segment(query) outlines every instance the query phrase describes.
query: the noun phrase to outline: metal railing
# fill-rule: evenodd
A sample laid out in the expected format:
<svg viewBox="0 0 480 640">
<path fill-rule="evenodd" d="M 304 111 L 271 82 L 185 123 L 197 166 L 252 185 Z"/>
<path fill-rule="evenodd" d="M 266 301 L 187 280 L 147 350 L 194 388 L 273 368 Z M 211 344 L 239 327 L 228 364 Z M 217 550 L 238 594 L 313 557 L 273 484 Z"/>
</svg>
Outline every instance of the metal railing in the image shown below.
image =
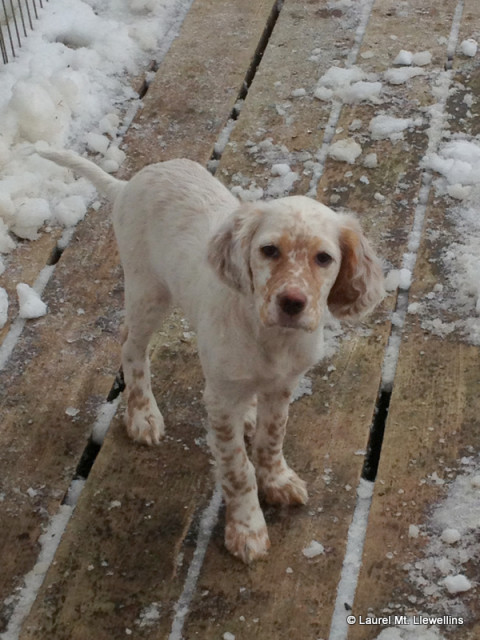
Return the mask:
<svg viewBox="0 0 480 640">
<path fill-rule="evenodd" d="M 15 58 L 22 45 L 22 40 L 27 37 L 29 31 L 33 30 L 34 20 L 38 18 L 38 10 L 49 0 L 0 0 L 0 52 L 3 62 L 6 63 Z"/>
</svg>

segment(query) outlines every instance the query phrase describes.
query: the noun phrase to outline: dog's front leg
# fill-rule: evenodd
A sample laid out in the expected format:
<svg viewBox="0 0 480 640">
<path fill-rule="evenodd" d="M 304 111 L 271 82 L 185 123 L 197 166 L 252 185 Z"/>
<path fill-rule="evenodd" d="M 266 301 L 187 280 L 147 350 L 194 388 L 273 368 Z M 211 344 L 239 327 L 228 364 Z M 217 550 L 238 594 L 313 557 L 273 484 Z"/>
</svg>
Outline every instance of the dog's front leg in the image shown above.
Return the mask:
<svg viewBox="0 0 480 640">
<path fill-rule="evenodd" d="M 205 401 L 209 417 L 209 425 L 208 442 L 214 456 L 219 481 L 221 484 L 226 508 L 225 545 L 232 554 L 247 563 L 263 556 L 267 553 L 270 543 L 264 516 L 259 504 L 255 470 L 247 455 L 244 441 L 245 417 L 251 407 L 251 399 L 239 401 L 238 398 L 227 398 L 207 388 L 205 392 Z"/>
<path fill-rule="evenodd" d="M 268 502 L 273 504 L 277 503 L 290 505 L 295 504 L 306 504 L 308 497 L 306 484 L 287 464 L 283 455 L 283 442 L 285 434 L 291 393 L 286 389 L 280 392 L 271 392 L 258 395 L 257 426 L 253 444 L 253 458 L 256 468 L 260 491 Z"/>
</svg>

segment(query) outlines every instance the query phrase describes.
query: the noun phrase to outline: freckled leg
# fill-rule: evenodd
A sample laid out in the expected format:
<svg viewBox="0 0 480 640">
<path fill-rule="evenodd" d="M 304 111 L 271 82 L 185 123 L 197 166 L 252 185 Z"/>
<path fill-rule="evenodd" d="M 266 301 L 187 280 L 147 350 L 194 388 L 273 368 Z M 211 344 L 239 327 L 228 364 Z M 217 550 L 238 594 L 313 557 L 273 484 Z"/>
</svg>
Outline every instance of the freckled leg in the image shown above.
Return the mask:
<svg viewBox="0 0 480 640">
<path fill-rule="evenodd" d="M 281 393 L 272 393 L 259 396 L 258 403 L 257 429 L 253 443 L 253 459 L 255 464 L 260 491 L 268 502 L 273 504 L 277 503 L 290 505 L 295 504 L 305 504 L 308 499 L 306 484 L 287 464 L 284 458 L 282 450 L 288 416 L 290 394 L 285 391 Z"/>
<path fill-rule="evenodd" d="M 164 422 L 151 389 L 150 370 L 148 347 L 152 333 L 157 329 L 168 305 L 168 294 L 157 289 L 155 297 L 150 291 L 148 296 L 140 298 L 132 296 L 126 296 L 127 326 L 125 341 L 122 348 L 122 364 L 126 388 L 127 407 L 125 417 L 127 432 L 133 440 L 147 445 L 158 444 L 164 433 Z"/>
<path fill-rule="evenodd" d="M 211 390 L 207 388 L 205 392 L 205 400 L 209 416 L 209 425 L 208 442 L 215 459 L 218 478 L 221 484 L 226 507 L 225 546 L 232 554 L 247 563 L 265 555 L 270 545 L 266 524 L 259 502 L 255 470 L 246 453 L 244 438 L 245 416 L 250 402 L 232 402 L 225 398 L 221 398 Z"/>
<path fill-rule="evenodd" d="M 244 418 L 244 434 L 247 439 L 253 439 L 255 432 L 256 428 L 257 412 L 257 400 L 256 395 L 250 403 Z"/>
</svg>

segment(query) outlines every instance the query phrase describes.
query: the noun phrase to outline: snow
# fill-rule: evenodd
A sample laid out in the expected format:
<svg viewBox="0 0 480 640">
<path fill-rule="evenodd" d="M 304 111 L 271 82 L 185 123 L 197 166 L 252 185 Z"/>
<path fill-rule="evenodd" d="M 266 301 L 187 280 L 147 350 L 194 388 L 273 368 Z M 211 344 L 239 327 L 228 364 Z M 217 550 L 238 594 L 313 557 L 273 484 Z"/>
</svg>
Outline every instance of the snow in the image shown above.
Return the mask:
<svg viewBox="0 0 480 640">
<path fill-rule="evenodd" d="M 161 616 L 161 610 L 162 606 L 161 603 L 153 602 L 142 610 L 139 615 L 135 623 L 139 628 L 143 629 L 151 627 L 155 625 L 159 620 Z"/>
<path fill-rule="evenodd" d="M 411 524 L 410 526 L 409 524 L 408 534 L 410 538 L 418 538 L 420 532 L 419 527 L 413 524 Z"/>
<path fill-rule="evenodd" d="M 421 318 L 422 327 L 436 335 L 444 337 L 454 332 L 466 341 L 476 345 L 480 345 L 480 282 L 478 276 L 480 265 L 480 217 L 478 213 L 480 198 L 480 144 L 475 138 L 471 138 L 465 134 L 458 134 L 442 145 L 437 151 L 427 154 L 422 164 L 425 168 L 436 172 L 439 176 L 435 182 L 436 195 L 456 198 L 456 202 L 447 207 L 447 219 L 450 225 L 450 233 L 449 242 L 440 247 L 436 261 L 441 268 L 442 279 L 421 299 L 414 301 L 418 304 L 417 311 Z M 433 237 L 437 233 L 432 229 Z"/>
<path fill-rule="evenodd" d="M 407 82 L 411 79 L 417 76 L 424 75 L 425 71 L 420 67 L 403 67 L 399 68 L 390 69 L 384 72 L 383 76 L 386 81 L 390 84 L 395 85 L 403 84 Z"/>
<path fill-rule="evenodd" d="M 47 306 L 41 299 L 39 294 L 35 290 L 25 283 L 19 283 L 16 288 L 19 301 L 19 317 L 26 319 L 34 319 L 43 316 L 47 313 Z"/>
<path fill-rule="evenodd" d="M 295 183 L 299 178 L 299 173 L 289 170 L 288 172 L 272 179 L 269 183 L 265 194 L 270 198 L 278 198 L 287 195 L 292 189 Z"/>
<path fill-rule="evenodd" d="M 412 61 L 413 65 L 420 67 L 429 65 L 432 61 L 432 56 L 431 52 L 427 51 L 422 51 L 414 54 Z"/>
<path fill-rule="evenodd" d="M 120 399 L 119 395 L 113 402 L 106 402 L 101 405 L 97 411 L 96 419 L 92 428 L 92 432 L 91 437 L 93 442 L 98 445 L 102 444 L 105 438 L 106 434 L 116 412 Z"/>
<path fill-rule="evenodd" d="M 217 521 L 218 515 L 222 501 L 222 494 L 221 487 L 217 486 L 213 494 L 209 503 L 205 509 L 200 520 L 196 547 L 187 574 L 184 584 L 183 590 L 174 606 L 174 616 L 168 640 L 181 640 L 184 623 L 189 610 L 190 605 L 195 593 L 196 586 L 200 573 L 207 548 L 215 525 Z"/>
<path fill-rule="evenodd" d="M 314 97 L 320 100 L 327 101 L 333 98 L 339 99 L 346 103 L 350 104 L 368 101 L 378 104 L 382 88 L 382 83 L 378 81 L 374 74 L 369 75 L 356 66 L 345 68 L 333 66 L 319 79 L 317 86 L 314 92 Z"/>
<path fill-rule="evenodd" d="M 369 130 L 373 140 L 379 140 L 389 138 L 394 142 L 403 139 L 403 132 L 408 129 L 422 125 L 422 120 L 419 118 L 415 119 L 411 118 L 399 118 L 383 114 L 381 114 L 371 119 L 369 126 Z"/>
<path fill-rule="evenodd" d="M 356 160 L 362 153 L 362 148 L 356 141 L 351 138 L 345 138 L 330 145 L 328 155 L 336 160 L 349 163 L 350 164 L 354 164 Z"/>
<path fill-rule="evenodd" d="M 32 607 L 36 595 L 52 562 L 61 538 L 73 512 L 79 492 L 79 483 L 73 481 L 64 504 L 60 506 L 59 511 L 51 517 L 47 526 L 39 539 L 40 551 L 35 566 L 23 579 L 23 586 L 4 601 L 5 606 L 12 607 L 12 613 L 8 621 L 7 627 L 2 634 L 2 640 L 17 640 L 24 620 Z"/>
<path fill-rule="evenodd" d="M 302 549 L 302 553 L 306 558 L 311 559 L 324 554 L 325 550 L 323 545 L 316 540 L 312 540 L 306 547 Z"/>
<path fill-rule="evenodd" d="M 426 157 L 424 165 L 429 168 L 444 176 L 448 184 L 475 185 L 479 183 L 480 179 L 480 143 L 474 139 L 470 140 L 465 138 L 458 138 L 445 144 L 438 153 L 433 153 Z"/>
<path fill-rule="evenodd" d="M 366 155 L 365 156 L 363 162 L 363 166 L 367 168 L 376 168 L 378 165 L 378 158 L 376 153 L 374 152 L 373 152 Z"/>
<path fill-rule="evenodd" d="M 451 597 L 476 589 L 477 584 L 467 575 L 469 561 L 480 556 L 480 542 L 476 533 L 480 519 L 480 490 L 472 480 L 477 477 L 480 467 L 480 458 L 463 458 L 455 478 L 445 484 L 446 490 L 445 497 L 434 507 L 430 517 L 418 528 L 428 542 L 423 549 L 422 555 L 405 565 L 409 582 L 417 588 L 418 595 L 416 606 L 431 610 L 436 615 L 464 615 L 461 599 Z"/>
<path fill-rule="evenodd" d="M 429 65 L 432 60 L 432 54 L 428 51 L 424 51 L 413 53 L 407 50 L 401 50 L 393 61 L 393 65 L 404 66 L 408 66 L 412 65 L 415 67 L 419 67 Z M 402 77 L 401 73 L 395 76 L 393 77 Z M 414 76 L 409 76 L 407 71 L 407 79 Z M 414 75 L 419 75 L 416 71 Z M 391 73 L 389 70 L 388 72 L 389 76 Z M 398 84 L 396 81 L 392 84 Z"/>
<path fill-rule="evenodd" d="M 470 590 L 472 587 L 472 583 L 464 575 L 458 574 L 460 575 L 449 576 L 444 579 L 443 583 L 450 594 L 454 595 L 458 593 L 464 592 Z"/>
<path fill-rule="evenodd" d="M 401 50 L 397 55 L 393 61 L 394 66 L 395 65 L 411 65 L 413 61 L 413 54 L 409 51 L 405 50 Z"/>
<path fill-rule="evenodd" d="M 300 88 L 293 90 L 291 95 L 296 98 L 299 97 L 304 97 L 306 94 L 307 93 L 305 89 L 303 88 Z"/>
<path fill-rule="evenodd" d="M 298 400 L 302 397 L 306 395 L 312 395 L 313 392 L 312 387 L 312 380 L 307 376 L 302 376 L 298 383 L 298 384 L 292 395 L 291 402 L 292 403 Z"/>
<path fill-rule="evenodd" d="M 460 45 L 460 49 L 463 54 L 468 57 L 474 57 L 477 52 L 478 44 L 476 40 L 472 38 L 468 38 L 470 39 L 463 40 Z"/>
<path fill-rule="evenodd" d="M 357 490 L 357 501 L 348 533 L 346 550 L 336 597 L 330 630 L 329 640 L 344 640 L 348 634 L 348 626 L 345 608 L 345 604 L 352 605 L 354 601 L 357 582 L 362 561 L 363 549 L 373 492 L 374 484 L 361 478 Z"/>
<path fill-rule="evenodd" d="M 95 193 L 93 187 L 85 180 L 76 180 L 65 170 L 34 156 L 25 156 L 25 145 L 42 140 L 54 146 L 68 146 L 80 152 L 86 149 L 97 154 L 99 163 L 108 171 L 116 171 L 125 157 L 119 146 L 123 133 L 122 120 L 127 117 L 127 111 L 138 106 L 139 102 L 129 79 L 147 67 L 153 55 L 159 60 L 168 49 L 182 19 L 190 7 L 191 0 L 138 0 L 134 3 L 118 2 L 114 0 L 50 0 L 39 13 L 34 30 L 24 39 L 16 57 L 2 67 L 0 99 L 0 253 L 10 253 L 16 245 L 16 238 L 34 240 L 45 225 L 70 227 L 82 219 Z M 4 266 L 0 257 L 0 272 Z"/>
<path fill-rule="evenodd" d="M 455 528 L 450 527 L 443 530 L 441 536 L 441 540 L 449 544 L 453 544 L 457 542 L 461 539 L 461 535 L 459 531 Z"/>
<path fill-rule="evenodd" d="M 8 294 L 4 288 L 0 287 L 0 330 L 4 327 L 7 321 L 8 315 L 8 305 L 9 307 L 8 298 Z"/>
<path fill-rule="evenodd" d="M 288 174 L 291 170 L 289 165 L 285 163 L 280 163 L 278 164 L 274 164 L 272 167 L 271 171 L 272 175 L 277 176 L 284 176 Z"/>
</svg>

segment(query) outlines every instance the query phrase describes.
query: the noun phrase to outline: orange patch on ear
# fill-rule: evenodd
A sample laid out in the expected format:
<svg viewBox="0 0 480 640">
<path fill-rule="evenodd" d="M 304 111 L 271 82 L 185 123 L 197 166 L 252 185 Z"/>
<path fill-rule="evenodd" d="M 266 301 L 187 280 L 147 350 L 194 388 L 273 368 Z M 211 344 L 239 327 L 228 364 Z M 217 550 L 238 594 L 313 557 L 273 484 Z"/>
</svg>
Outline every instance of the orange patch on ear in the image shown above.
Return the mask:
<svg viewBox="0 0 480 640">
<path fill-rule="evenodd" d="M 340 269 L 336 280 L 329 294 L 327 303 L 332 313 L 339 312 L 344 308 L 353 304 L 358 297 L 360 292 L 352 286 L 352 281 L 355 277 L 355 275 L 358 265 L 358 249 L 360 241 L 357 233 L 348 227 L 342 230 L 339 242 L 342 256 Z"/>
</svg>

